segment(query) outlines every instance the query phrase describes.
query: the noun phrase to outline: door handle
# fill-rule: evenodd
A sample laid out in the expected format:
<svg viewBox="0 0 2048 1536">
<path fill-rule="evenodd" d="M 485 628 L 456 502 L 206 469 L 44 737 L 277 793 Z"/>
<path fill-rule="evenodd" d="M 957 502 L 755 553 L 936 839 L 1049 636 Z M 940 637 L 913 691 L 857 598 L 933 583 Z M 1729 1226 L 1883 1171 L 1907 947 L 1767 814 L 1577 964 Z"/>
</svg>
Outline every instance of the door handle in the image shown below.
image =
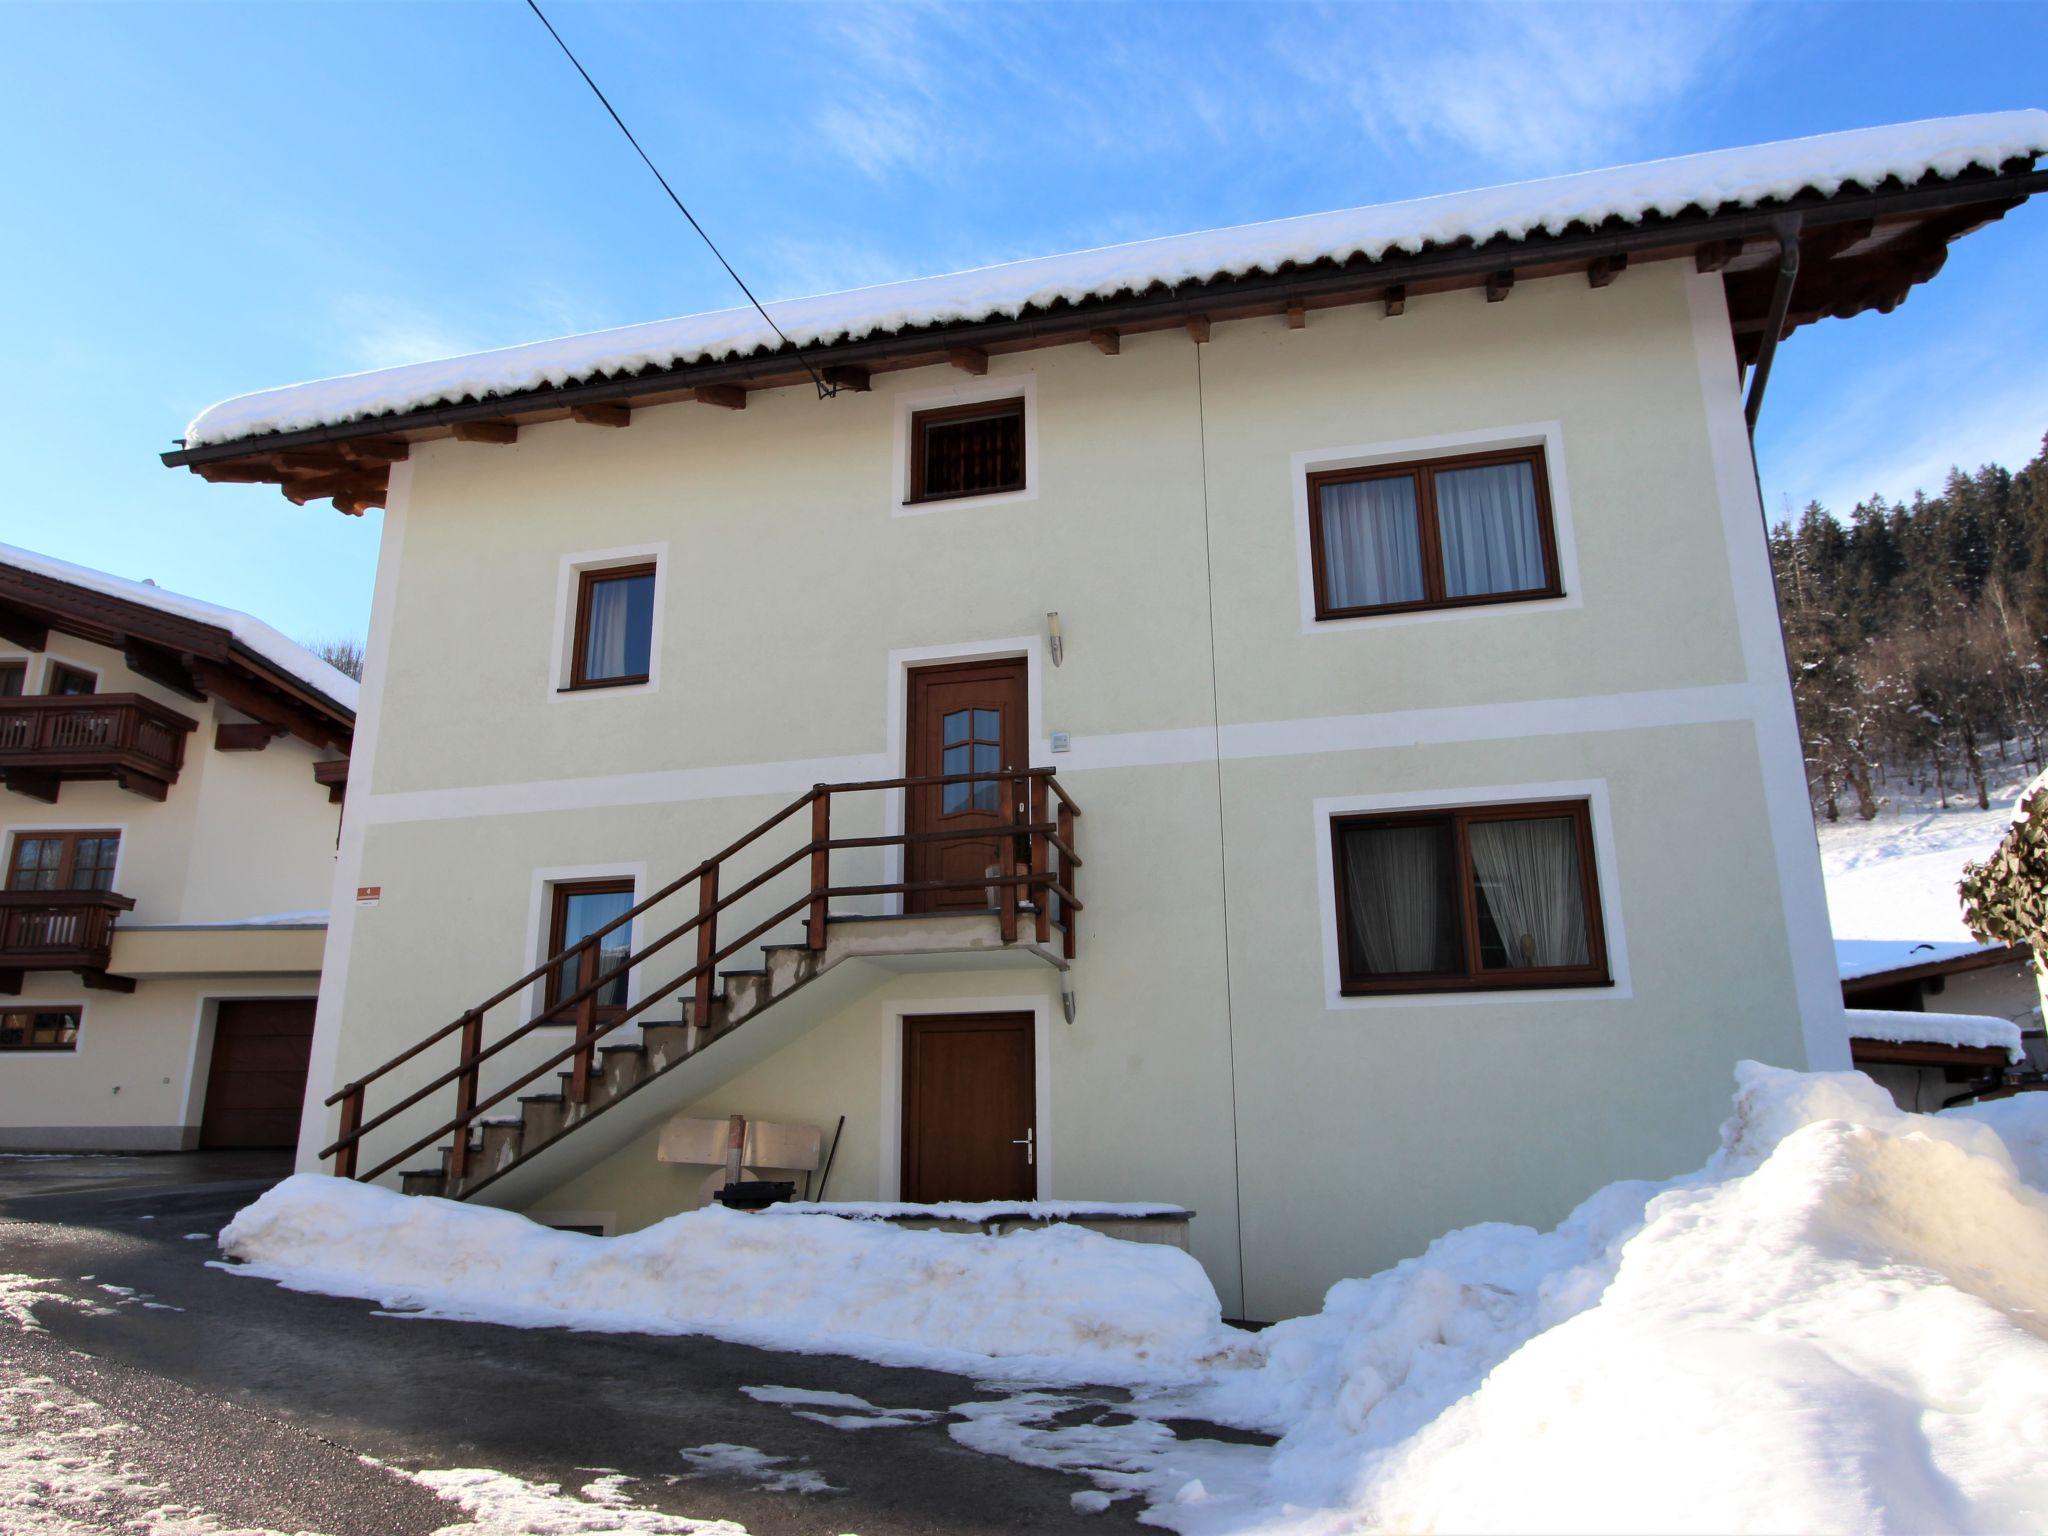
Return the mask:
<svg viewBox="0 0 2048 1536">
<path fill-rule="evenodd" d="M 1025 1147 L 1027 1156 L 1027 1166 L 1035 1166 L 1035 1127 L 1027 1129 L 1026 1137 L 1013 1140 L 1011 1144 Z"/>
</svg>

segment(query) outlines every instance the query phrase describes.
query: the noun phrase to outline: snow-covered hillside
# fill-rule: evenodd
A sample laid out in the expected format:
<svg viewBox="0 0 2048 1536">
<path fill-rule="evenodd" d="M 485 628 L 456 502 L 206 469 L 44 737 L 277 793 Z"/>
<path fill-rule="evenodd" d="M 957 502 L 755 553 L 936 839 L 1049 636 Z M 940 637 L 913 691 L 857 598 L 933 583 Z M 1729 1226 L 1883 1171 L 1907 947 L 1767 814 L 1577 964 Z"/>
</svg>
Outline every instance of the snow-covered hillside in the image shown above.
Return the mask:
<svg viewBox="0 0 2048 1536">
<path fill-rule="evenodd" d="M 1833 930 L 1837 940 L 1971 941 L 1962 919 L 1957 887 L 1966 862 L 1982 860 L 1997 846 L 2009 823 L 2020 793 L 2031 780 L 2033 770 L 2022 768 L 1996 783 L 1989 810 L 1978 810 L 1973 801 L 1951 796 L 1949 809 L 1940 808 L 1933 795 L 1888 790 L 1886 807 L 1876 819 L 1865 823 L 1852 817 L 1818 826 L 1818 834 Z"/>
</svg>

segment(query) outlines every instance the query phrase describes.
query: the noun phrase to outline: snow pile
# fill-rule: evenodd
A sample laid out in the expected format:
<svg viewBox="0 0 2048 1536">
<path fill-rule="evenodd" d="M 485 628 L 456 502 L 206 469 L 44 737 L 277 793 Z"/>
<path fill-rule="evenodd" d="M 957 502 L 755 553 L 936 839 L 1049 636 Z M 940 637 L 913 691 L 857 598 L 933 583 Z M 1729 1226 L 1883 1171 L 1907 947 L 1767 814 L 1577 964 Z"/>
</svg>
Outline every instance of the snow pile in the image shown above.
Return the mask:
<svg viewBox="0 0 2048 1536">
<path fill-rule="evenodd" d="M 246 650 L 272 664 L 353 715 L 358 706 L 358 685 L 353 679 L 262 621 L 242 612 L 165 590 L 150 583 L 132 580 L 11 545 L 0 544 L 0 564 L 226 631 Z"/>
<path fill-rule="evenodd" d="M 1921 1043 L 1976 1048 L 2003 1048 L 2014 1064 L 2025 1062 L 2019 1025 L 1993 1016 L 1895 1010 L 1846 1009 L 1845 1016 L 1850 1037 L 1896 1043 Z"/>
<path fill-rule="evenodd" d="M 1224 1480 L 1234 1462 L 1217 1457 L 1188 1498 L 1189 1456 L 1165 1457 L 1143 1482 L 1153 1521 L 1185 1532 L 1311 1530 L 1345 1529 L 1484 1530 L 2041 1529 L 2048 1510 L 2048 1198 L 2023 1180 L 2002 1136 L 2024 1143 L 2036 1178 L 2048 1162 L 2048 1095 L 2023 1095 L 1960 1117 L 1908 1115 L 1859 1073 L 1806 1076 L 1744 1063 L 1734 1116 L 1708 1169 L 1665 1185 L 1619 1184 L 1597 1193 L 1551 1234 L 1495 1224 L 1453 1233 L 1390 1272 L 1334 1287 L 1324 1312 L 1263 1334 L 1264 1366 L 1221 1381 L 1174 1410 L 1285 1433 L 1253 1475 Z M 1128 1465 L 1101 1485 L 1131 1487 Z"/>
<path fill-rule="evenodd" d="M 2025 783 L 2016 776 L 1991 785 L 1990 808 L 1980 812 L 1972 802 L 1940 807 L 1932 790 L 1888 796 L 1887 808 L 1871 822 L 1851 818 L 1817 827 L 1831 923 L 1845 978 L 1986 948 L 1964 926 L 1958 886 L 1965 864 L 1984 860 L 2005 837 Z M 1921 944 L 1935 946 L 1930 952 L 1913 952 Z"/>
<path fill-rule="evenodd" d="M 890 1363 L 1029 1377 L 1126 1382 L 1188 1380 L 1243 1347 L 1242 1336 L 1222 1327 L 1218 1299 L 1198 1263 L 1174 1247 L 1124 1243 L 1069 1225 L 1001 1237 L 910 1231 L 879 1223 L 778 1219 L 712 1208 L 681 1214 L 633 1234 L 606 1239 L 551 1230 L 512 1213 L 390 1191 L 320 1174 L 288 1178 L 239 1214 L 221 1234 L 222 1251 L 261 1274 L 305 1290 L 374 1298 L 390 1306 L 510 1324 L 665 1333 L 704 1333 L 772 1348 L 828 1350 Z"/>
<path fill-rule="evenodd" d="M 1807 191 L 1832 194 L 1849 185 L 1873 187 L 1893 177 L 1912 184 L 1928 174 L 1951 176 L 2048 151 L 2048 112 L 2029 110 L 1929 120 L 1712 152 L 1486 189 L 1162 238 L 773 304 L 778 328 L 798 346 L 815 346 L 918 326 L 1008 318 L 1033 308 L 1316 263 L 1530 235 L 1698 209 L 1747 208 Z M 428 406 L 776 349 L 781 339 L 750 309 L 731 309 L 258 392 L 214 405 L 189 424 L 185 441 L 193 446 L 345 422 Z"/>
</svg>

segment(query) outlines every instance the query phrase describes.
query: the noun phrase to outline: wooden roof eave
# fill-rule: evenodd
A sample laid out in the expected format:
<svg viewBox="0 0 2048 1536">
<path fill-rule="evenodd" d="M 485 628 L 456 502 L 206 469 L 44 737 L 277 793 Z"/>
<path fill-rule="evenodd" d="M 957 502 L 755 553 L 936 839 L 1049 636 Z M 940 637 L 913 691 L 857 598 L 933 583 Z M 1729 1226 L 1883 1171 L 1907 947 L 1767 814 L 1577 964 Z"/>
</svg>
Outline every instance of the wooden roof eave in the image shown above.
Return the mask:
<svg viewBox="0 0 2048 1536">
<path fill-rule="evenodd" d="M 1528 279 L 1592 269 L 1595 262 L 1678 259 L 1718 249 L 1713 264 L 1730 282 L 1732 330 L 1743 362 L 1754 357 L 1767 307 L 1745 297 L 1753 278 L 1767 279 L 1775 266 L 1779 223 L 1788 211 L 1800 214 L 1802 253 L 1815 241 L 1826 257 L 1803 268 L 1798 301 L 1787 317 L 1786 332 L 1827 315 L 1890 307 L 1938 268 L 1948 243 L 2048 187 L 2048 172 L 2021 161 L 1999 170 L 1826 196 L 1813 194 L 1743 210 L 1709 213 L 1696 210 L 1561 234 L 1427 249 L 1419 253 L 1254 273 L 1051 307 L 1013 318 L 923 326 L 805 349 L 819 366 L 885 371 L 948 362 L 955 350 L 986 354 L 1089 341 L 1092 332 L 1140 333 L 1181 327 L 1192 317 L 1239 319 L 1486 285 L 1504 272 Z M 467 424 L 525 425 L 564 419 L 580 406 L 660 404 L 690 399 L 698 389 L 771 388 L 807 382 L 808 372 L 790 348 L 414 409 L 360 420 L 171 450 L 161 460 L 215 479 L 277 482 L 299 502 L 333 496 L 347 511 L 382 504 L 389 464 L 413 442 L 445 438 Z M 1857 272 L 1875 250 L 1888 251 L 1882 271 Z M 1846 284 L 1838 295 L 1815 283 L 1831 273 Z M 324 451 L 340 460 L 305 460 Z"/>
<path fill-rule="evenodd" d="M 287 730 L 309 744 L 347 751 L 353 732 L 354 713 L 340 702 L 327 698 L 237 639 L 230 630 L 0 562 L 0 632 L 13 632 L 21 644 L 23 626 L 56 631 L 121 652 L 127 665 L 141 676 L 187 698 L 217 697 L 237 709 Z M 29 648 L 42 650 L 46 635 Z"/>
</svg>

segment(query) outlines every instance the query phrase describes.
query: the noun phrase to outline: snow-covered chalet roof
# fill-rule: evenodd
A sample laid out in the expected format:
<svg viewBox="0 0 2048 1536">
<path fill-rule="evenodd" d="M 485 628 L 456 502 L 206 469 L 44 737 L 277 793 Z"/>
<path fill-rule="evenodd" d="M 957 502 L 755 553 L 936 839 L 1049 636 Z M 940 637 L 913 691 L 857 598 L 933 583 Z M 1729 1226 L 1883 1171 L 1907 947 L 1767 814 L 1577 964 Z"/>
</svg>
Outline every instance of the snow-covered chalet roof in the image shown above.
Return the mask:
<svg viewBox="0 0 2048 1536">
<path fill-rule="evenodd" d="M 1749 209 L 1801 195 L 1991 170 L 2048 152 L 2048 111 L 2024 110 L 1921 121 L 1717 151 L 1477 190 L 1167 237 L 771 304 L 777 325 L 799 347 L 818 347 L 925 326 L 1010 319 L 1063 301 L 1070 304 L 1317 264 L 1548 235 L 1683 213 Z M 742 356 L 781 345 L 756 312 L 735 308 L 278 388 L 228 399 L 201 412 L 185 431 L 188 449 L 267 434 L 330 427 L 424 408 Z"/>
<path fill-rule="evenodd" d="M 1993 1016 L 1904 1011 L 1851 1009 L 1844 1011 L 1850 1037 L 1899 1044 L 1932 1044 L 1964 1048 L 2003 1049 L 2013 1063 L 2024 1062 L 2019 1025 Z"/>
<path fill-rule="evenodd" d="M 358 704 L 358 684 L 352 679 L 266 623 L 248 614 L 170 591 L 147 582 L 135 581 L 12 545 L 0 544 L 0 564 L 226 632 L 239 647 L 353 716 Z"/>
</svg>

